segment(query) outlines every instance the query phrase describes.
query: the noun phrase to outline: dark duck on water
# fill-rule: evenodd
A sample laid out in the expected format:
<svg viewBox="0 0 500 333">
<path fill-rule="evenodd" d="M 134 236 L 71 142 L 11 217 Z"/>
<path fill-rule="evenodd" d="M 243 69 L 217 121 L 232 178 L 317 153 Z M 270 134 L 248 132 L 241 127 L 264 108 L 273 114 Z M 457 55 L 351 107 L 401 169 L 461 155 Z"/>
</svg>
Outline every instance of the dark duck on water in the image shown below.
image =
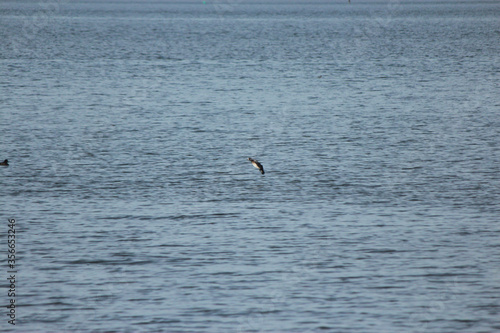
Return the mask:
<svg viewBox="0 0 500 333">
<path fill-rule="evenodd" d="M 263 166 L 256 160 L 249 157 L 248 159 L 252 164 L 255 167 L 263 174 L 265 174 L 265 172 Z"/>
</svg>

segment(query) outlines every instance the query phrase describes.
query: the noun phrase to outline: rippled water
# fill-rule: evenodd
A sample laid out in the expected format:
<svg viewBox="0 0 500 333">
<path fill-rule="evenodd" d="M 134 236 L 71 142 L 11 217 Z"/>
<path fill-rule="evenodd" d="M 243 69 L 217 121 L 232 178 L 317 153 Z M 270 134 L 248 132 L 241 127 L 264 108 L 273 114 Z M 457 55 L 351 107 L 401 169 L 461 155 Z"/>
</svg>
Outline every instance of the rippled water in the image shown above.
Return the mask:
<svg viewBox="0 0 500 333">
<path fill-rule="evenodd" d="M 500 100 L 499 96 L 500 6 L 494 2 L 453 3 L 401 2 L 310 4 L 246 4 L 240 1 L 182 3 L 146 2 L 0 2 L 0 160 L 8 158 L 11 166 L 0 168 L 3 253 L 7 253 L 7 218 L 17 219 L 17 329 L 52 331 L 176 331 L 224 332 L 245 331 L 418 332 L 491 332 L 500 330 Z M 257 158 L 267 171 L 263 177 L 246 159 Z M 7 284 L 2 283 L 1 302 L 7 304 Z M 12 330 L 3 311 L 0 328 Z"/>
</svg>

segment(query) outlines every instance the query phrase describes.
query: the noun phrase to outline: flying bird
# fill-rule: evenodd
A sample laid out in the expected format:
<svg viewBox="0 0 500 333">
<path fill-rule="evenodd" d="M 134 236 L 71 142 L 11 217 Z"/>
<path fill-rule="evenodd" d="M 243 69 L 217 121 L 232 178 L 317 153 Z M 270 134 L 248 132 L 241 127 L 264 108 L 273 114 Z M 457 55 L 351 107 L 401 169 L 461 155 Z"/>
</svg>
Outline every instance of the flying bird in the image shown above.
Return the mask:
<svg viewBox="0 0 500 333">
<path fill-rule="evenodd" d="M 252 164 L 254 167 L 258 168 L 261 173 L 264 174 L 265 174 L 265 172 L 263 166 L 256 160 L 249 157 L 248 159 Z"/>
</svg>

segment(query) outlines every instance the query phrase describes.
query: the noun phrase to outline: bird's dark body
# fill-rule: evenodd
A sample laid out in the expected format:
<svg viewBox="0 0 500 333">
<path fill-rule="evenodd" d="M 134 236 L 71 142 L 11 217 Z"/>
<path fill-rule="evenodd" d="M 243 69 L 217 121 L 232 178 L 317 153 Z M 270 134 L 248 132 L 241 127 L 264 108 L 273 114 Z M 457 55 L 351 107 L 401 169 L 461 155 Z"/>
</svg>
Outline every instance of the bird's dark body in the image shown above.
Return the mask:
<svg viewBox="0 0 500 333">
<path fill-rule="evenodd" d="M 254 167 L 258 168 L 261 173 L 264 174 L 265 174 L 264 168 L 263 167 L 257 160 L 250 158 L 247 159 L 251 162 Z"/>
</svg>

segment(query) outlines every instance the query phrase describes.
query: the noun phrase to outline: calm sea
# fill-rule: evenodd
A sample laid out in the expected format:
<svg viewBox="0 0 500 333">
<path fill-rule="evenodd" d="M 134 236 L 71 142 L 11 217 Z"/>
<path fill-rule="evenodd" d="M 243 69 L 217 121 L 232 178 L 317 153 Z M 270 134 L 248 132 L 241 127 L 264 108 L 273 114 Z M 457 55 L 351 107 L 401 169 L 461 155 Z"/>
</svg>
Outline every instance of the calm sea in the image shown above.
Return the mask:
<svg viewBox="0 0 500 333">
<path fill-rule="evenodd" d="M 0 160 L 9 159 L 10 167 L 0 167 L 1 330 L 36 331 L 197 332 L 500 332 L 500 6 L 498 2 L 347 1 L 327 3 L 250 3 L 240 0 L 179 2 L 147 1 L 47 1 L 4 1 L 0 2 Z M 8 297 L 7 219 L 16 219 L 16 297 Z M 9 310 L 5 306 L 14 298 L 16 326 L 9 324 Z M 246 158 L 259 159 L 267 173 L 261 175 Z"/>
</svg>

